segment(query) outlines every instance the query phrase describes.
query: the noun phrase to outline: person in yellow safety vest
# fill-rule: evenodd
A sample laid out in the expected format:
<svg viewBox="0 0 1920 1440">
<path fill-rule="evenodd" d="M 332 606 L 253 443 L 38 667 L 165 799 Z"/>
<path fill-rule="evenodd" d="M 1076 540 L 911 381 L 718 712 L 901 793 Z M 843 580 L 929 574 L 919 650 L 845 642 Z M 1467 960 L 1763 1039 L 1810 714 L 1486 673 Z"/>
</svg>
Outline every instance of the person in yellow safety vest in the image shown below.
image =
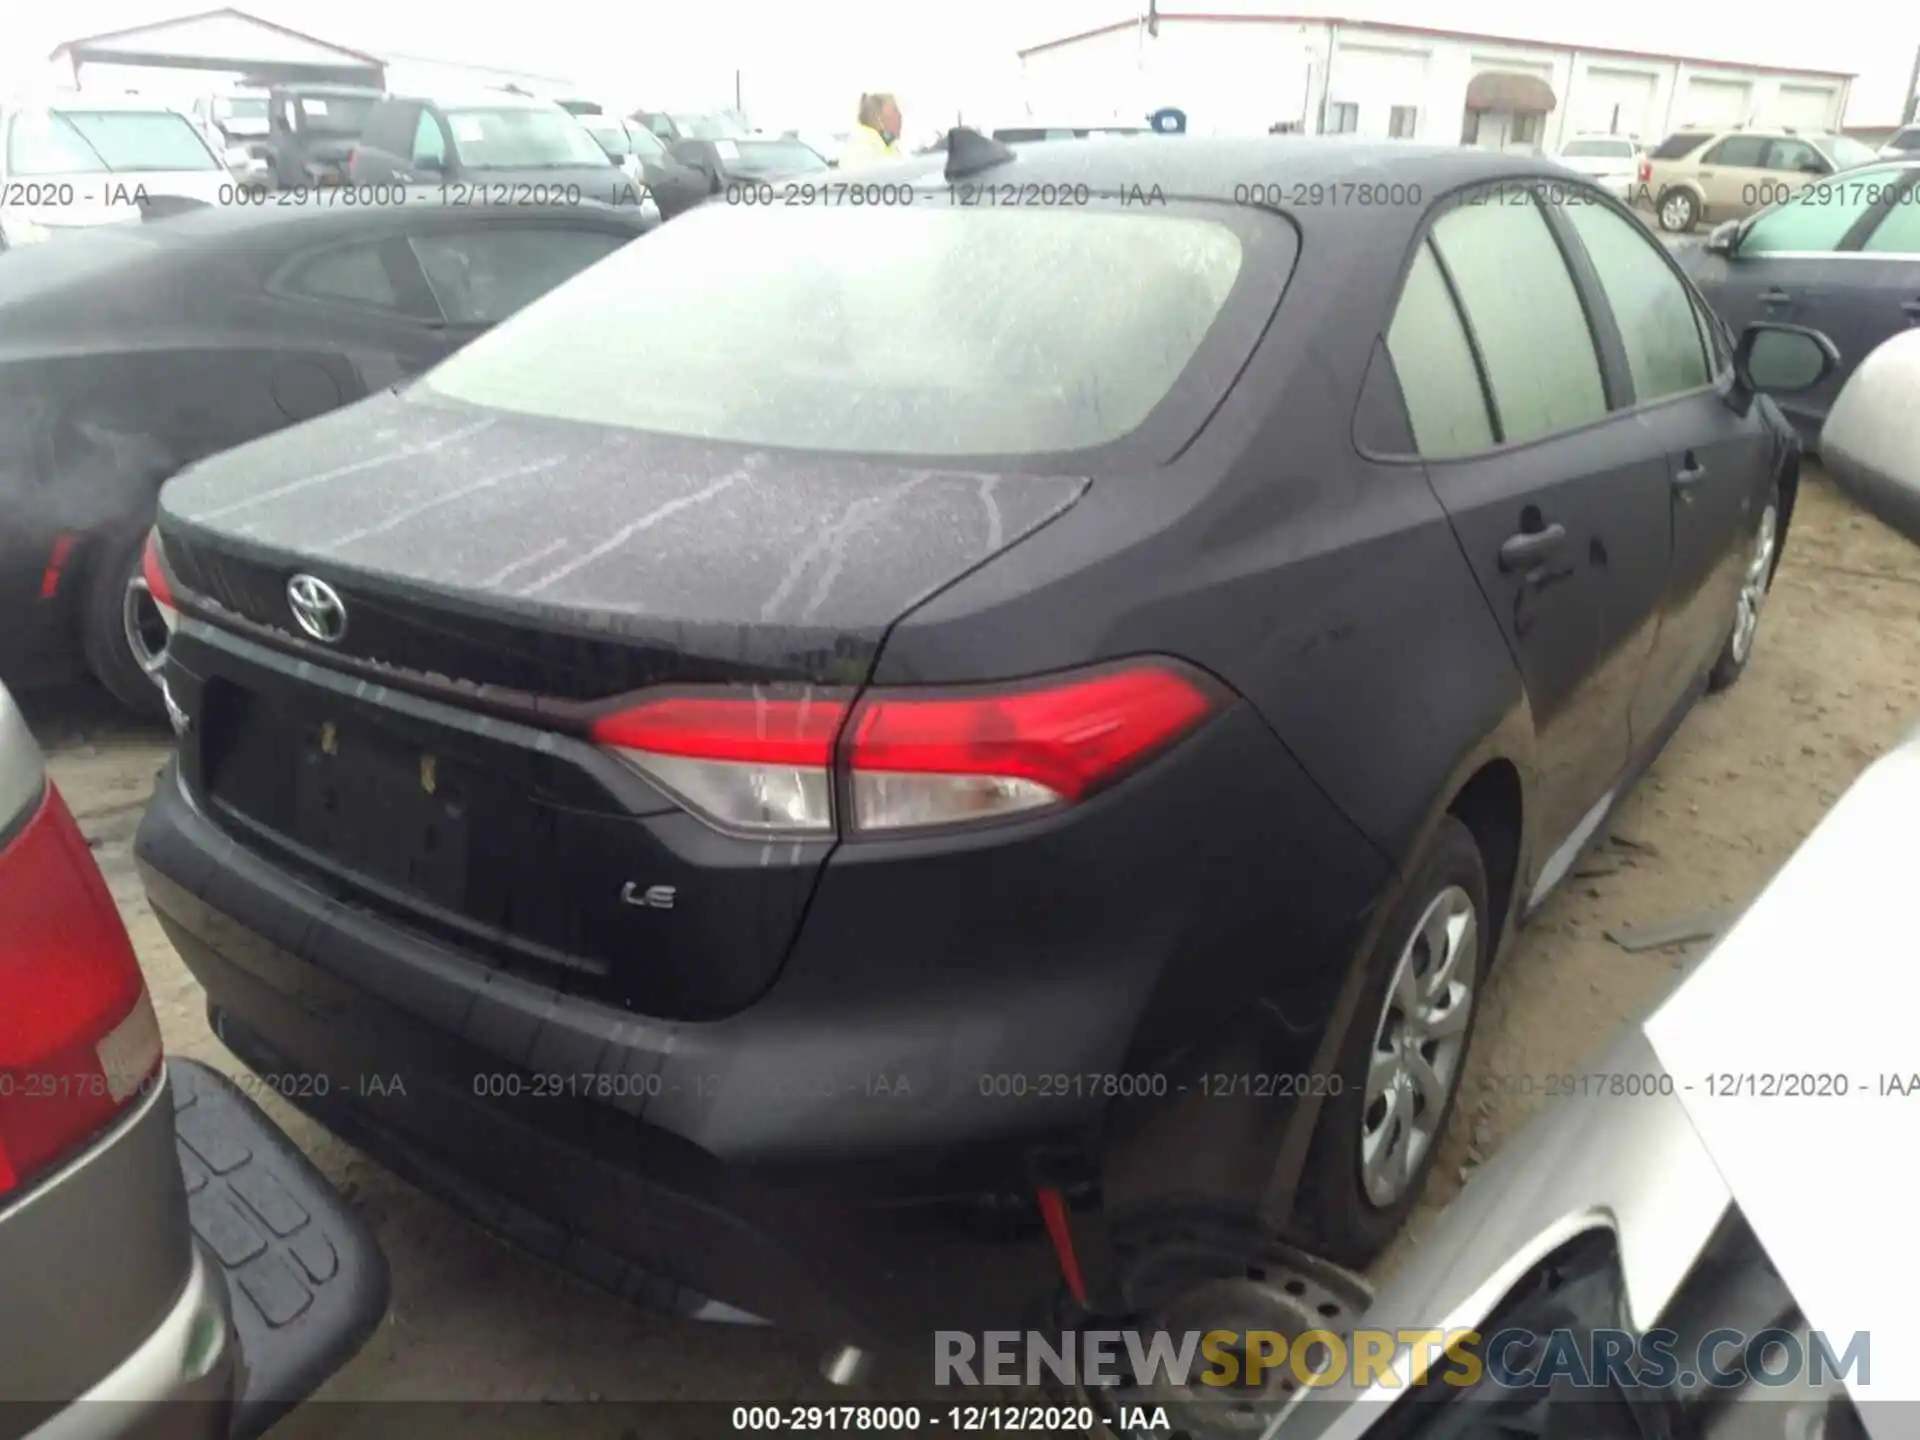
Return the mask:
<svg viewBox="0 0 1920 1440">
<path fill-rule="evenodd" d="M 897 158 L 901 154 L 896 145 L 902 129 L 901 113 L 894 96 L 889 93 L 877 92 L 862 95 L 859 103 L 858 122 L 842 154 L 839 168 L 850 168 Z"/>
</svg>

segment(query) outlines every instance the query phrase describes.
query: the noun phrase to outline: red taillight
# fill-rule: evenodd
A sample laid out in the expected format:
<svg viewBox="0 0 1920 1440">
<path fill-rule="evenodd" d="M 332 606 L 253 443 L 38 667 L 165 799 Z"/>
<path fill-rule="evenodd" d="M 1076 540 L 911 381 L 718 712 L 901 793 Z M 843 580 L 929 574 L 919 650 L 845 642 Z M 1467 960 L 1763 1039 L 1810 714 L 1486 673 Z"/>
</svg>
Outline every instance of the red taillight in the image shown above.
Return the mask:
<svg viewBox="0 0 1920 1440">
<path fill-rule="evenodd" d="M 0 855 L 0 1196 L 60 1163 L 116 1117 L 160 1068 L 162 1043 L 147 991 L 124 927 L 88 847 L 56 789 L 50 786 L 28 826 Z"/>
<path fill-rule="evenodd" d="M 169 631 L 177 626 L 177 608 L 173 590 L 167 576 L 156 529 L 149 533 L 142 555 L 142 577 L 153 601 Z"/>
<path fill-rule="evenodd" d="M 596 722 L 591 735 L 705 817 L 726 828 L 750 832 L 831 835 L 834 831 L 835 747 L 844 725 L 849 736 L 839 754 L 852 802 L 851 831 L 872 833 L 991 819 L 1077 802 L 1146 762 L 1193 729 L 1216 709 L 1213 692 L 1181 666 L 1146 660 L 1107 670 L 1023 684 L 926 693 L 905 689 L 869 691 L 851 716 L 845 691 L 785 695 L 717 690 L 661 696 Z"/>
<path fill-rule="evenodd" d="M 1651 161 L 1643 159 L 1640 164 L 1638 174 L 1639 183 L 1645 185 L 1651 178 Z"/>
<path fill-rule="evenodd" d="M 862 701 L 853 723 L 851 759 L 855 827 L 862 830 L 898 829 L 996 816 L 1078 800 L 1115 780 L 1187 732 L 1214 709 L 1211 697 L 1192 680 L 1170 667 L 1146 663 L 1098 675 L 973 696 L 922 698 L 907 692 L 880 692 Z"/>
<path fill-rule="evenodd" d="M 847 697 L 839 692 L 787 694 L 723 691 L 663 696 L 598 720 L 591 736 L 699 812 L 725 827 L 760 833 L 831 834 L 832 828 L 832 749 L 847 712 Z"/>
</svg>

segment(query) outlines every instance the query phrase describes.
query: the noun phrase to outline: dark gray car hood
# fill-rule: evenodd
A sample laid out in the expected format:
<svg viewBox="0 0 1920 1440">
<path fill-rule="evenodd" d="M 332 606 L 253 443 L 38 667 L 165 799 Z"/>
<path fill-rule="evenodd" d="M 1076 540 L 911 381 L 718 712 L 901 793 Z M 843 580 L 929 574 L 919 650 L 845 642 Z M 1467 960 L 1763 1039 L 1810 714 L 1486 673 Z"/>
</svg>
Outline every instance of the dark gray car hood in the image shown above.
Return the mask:
<svg viewBox="0 0 1920 1440">
<path fill-rule="evenodd" d="M 872 658 L 888 627 L 913 606 L 1070 508 L 1088 487 L 1084 477 L 977 473 L 719 445 L 628 430 L 538 419 L 429 398 L 417 386 L 379 396 L 205 460 L 167 483 L 161 498 L 162 534 L 290 575 L 300 569 L 370 592 L 490 615 L 516 612 L 526 620 L 726 661 L 791 669 L 796 656 L 833 656 L 832 673 L 844 679 L 852 661 Z"/>
</svg>

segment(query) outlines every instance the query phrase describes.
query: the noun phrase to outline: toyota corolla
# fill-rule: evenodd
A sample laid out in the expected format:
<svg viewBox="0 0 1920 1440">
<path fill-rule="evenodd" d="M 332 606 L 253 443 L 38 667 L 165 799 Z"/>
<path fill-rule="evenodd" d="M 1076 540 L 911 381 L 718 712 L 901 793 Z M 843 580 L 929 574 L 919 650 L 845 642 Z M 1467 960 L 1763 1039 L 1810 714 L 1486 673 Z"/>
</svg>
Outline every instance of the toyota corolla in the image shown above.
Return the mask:
<svg viewBox="0 0 1920 1440">
<path fill-rule="evenodd" d="M 617 1291 L 713 1318 L 774 1320 L 864 1346 L 925 1327 L 989 1324 L 1056 1292 L 1095 1308 L 1173 1303 L 1195 1280 L 1248 1265 L 1271 1224 L 1348 1265 L 1386 1245 L 1433 1167 L 1489 970 L 1695 701 L 1748 666 L 1799 481 L 1793 432 L 1755 388 L 1817 383 L 1835 361 L 1821 336 L 1769 325 L 1732 338 L 1630 212 L 1548 161 L 1470 151 L 1290 139 L 1066 142 L 1021 151 L 956 131 L 945 155 L 862 172 L 888 204 L 703 209 L 589 269 L 410 385 L 195 465 L 165 487 L 147 577 L 177 622 L 164 680 L 184 740 L 137 841 L 153 908 L 205 988 L 218 1035 L 256 1070 L 333 1076 L 295 1091 L 328 1126 L 486 1224 Z M 365 1073 L 404 1076 L 404 1094 L 366 1095 Z M 1343 190 L 1379 204 L 1297 203 Z"/>
</svg>

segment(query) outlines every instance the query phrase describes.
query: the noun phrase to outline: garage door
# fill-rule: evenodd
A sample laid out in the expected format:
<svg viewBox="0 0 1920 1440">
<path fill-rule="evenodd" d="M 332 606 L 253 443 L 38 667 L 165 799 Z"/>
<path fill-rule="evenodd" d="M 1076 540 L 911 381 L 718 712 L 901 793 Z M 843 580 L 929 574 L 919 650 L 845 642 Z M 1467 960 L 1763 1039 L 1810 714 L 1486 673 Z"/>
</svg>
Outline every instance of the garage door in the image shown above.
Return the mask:
<svg viewBox="0 0 1920 1440">
<path fill-rule="evenodd" d="M 1765 119 L 1770 124 L 1808 130 L 1825 130 L 1834 123 L 1835 89 L 1829 86 L 1782 85 L 1775 103 L 1768 108 Z"/>
<path fill-rule="evenodd" d="M 1394 110 L 1412 111 L 1417 113 L 1426 91 L 1427 54 L 1423 52 L 1341 44 L 1333 60 L 1332 101 L 1357 105 L 1357 133 L 1383 138 L 1390 135 Z M 1454 116 L 1443 129 L 1449 129 L 1458 123 Z"/>
<path fill-rule="evenodd" d="M 1638 71 L 1594 68 L 1589 70 L 1575 85 L 1573 128 L 1579 132 L 1636 135 L 1645 139 L 1656 124 L 1653 107 L 1657 84 L 1656 74 Z"/>
<path fill-rule="evenodd" d="M 1681 128 L 1728 126 L 1744 123 L 1751 105 L 1751 92 L 1748 82 L 1692 77 L 1688 82 L 1684 96 L 1676 111 Z"/>
</svg>

